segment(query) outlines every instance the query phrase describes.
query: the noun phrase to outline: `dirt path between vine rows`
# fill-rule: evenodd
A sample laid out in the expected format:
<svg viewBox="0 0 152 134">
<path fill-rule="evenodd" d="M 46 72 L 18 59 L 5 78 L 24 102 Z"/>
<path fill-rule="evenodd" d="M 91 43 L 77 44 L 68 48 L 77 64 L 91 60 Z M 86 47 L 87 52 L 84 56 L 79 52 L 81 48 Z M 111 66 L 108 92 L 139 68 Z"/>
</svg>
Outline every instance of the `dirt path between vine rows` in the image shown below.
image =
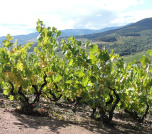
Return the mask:
<svg viewBox="0 0 152 134">
<path fill-rule="evenodd" d="M 5 112 L 5 110 L 4 108 L 0 108 L 0 134 L 56 134 L 54 133 L 59 134 L 86 134 L 103 133 L 108 133 L 108 132 L 104 130 L 97 127 L 95 128 L 92 126 L 88 124 L 84 125 L 84 123 L 81 127 L 81 125 L 71 123 L 66 121 L 60 120 L 54 118 L 48 117 L 38 117 L 30 116 L 12 112 Z M 111 131 L 109 128 L 109 132 Z"/>
<path fill-rule="evenodd" d="M 103 125 L 101 122 L 97 122 L 86 117 L 90 114 L 83 111 L 81 111 L 76 114 L 70 113 L 70 109 L 64 109 L 55 105 L 54 104 L 53 110 L 54 108 L 54 113 L 57 113 L 57 111 L 66 111 L 65 116 L 63 112 L 62 115 L 65 118 L 59 118 L 59 112 L 58 115 L 54 114 L 56 116 L 52 116 L 53 114 L 47 117 L 33 116 L 22 114 L 17 113 L 12 110 L 11 111 L 11 107 L 14 102 L 10 104 L 8 104 L 8 100 L 3 99 L 5 105 L 0 105 L 0 134 L 110 134 L 152 134 L 152 123 L 148 123 L 138 124 L 135 122 L 129 119 L 129 117 L 124 117 L 120 119 L 115 116 L 113 120 L 114 121 L 116 125 L 114 127 L 108 126 Z"/>
</svg>

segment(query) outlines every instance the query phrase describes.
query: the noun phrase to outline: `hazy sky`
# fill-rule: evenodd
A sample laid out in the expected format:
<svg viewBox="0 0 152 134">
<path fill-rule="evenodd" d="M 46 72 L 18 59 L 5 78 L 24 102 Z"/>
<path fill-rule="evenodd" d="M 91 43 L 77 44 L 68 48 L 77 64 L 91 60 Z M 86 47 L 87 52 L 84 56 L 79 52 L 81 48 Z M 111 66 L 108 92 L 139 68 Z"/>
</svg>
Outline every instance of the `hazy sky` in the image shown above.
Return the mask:
<svg viewBox="0 0 152 134">
<path fill-rule="evenodd" d="M 135 22 L 144 18 L 152 17 L 152 0 L 23 0 L 25 1 L 19 0 L 2 0 L 0 3 L 1 7 L 0 8 L 0 36 L 4 36 L 8 34 L 8 33 L 12 35 L 27 34 L 35 31 L 36 23 L 38 18 L 43 21 L 45 25 L 50 27 L 55 26 L 58 30 L 69 29 L 101 29 L 107 27 L 124 25 L 133 22 Z"/>
</svg>

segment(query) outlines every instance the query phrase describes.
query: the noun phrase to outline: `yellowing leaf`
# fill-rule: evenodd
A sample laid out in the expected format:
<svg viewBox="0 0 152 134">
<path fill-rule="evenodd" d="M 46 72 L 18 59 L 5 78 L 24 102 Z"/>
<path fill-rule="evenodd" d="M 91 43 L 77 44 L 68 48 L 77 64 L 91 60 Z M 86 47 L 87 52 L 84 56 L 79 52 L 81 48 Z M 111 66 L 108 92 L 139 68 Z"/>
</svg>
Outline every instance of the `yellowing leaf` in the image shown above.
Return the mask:
<svg viewBox="0 0 152 134">
<path fill-rule="evenodd" d="M 8 95 L 10 93 L 6 90 L 3 90 L 4 95 Z"/>
<path fill-rule="evenodd" d="M 80 70 L 76 72 L 76 75 L 80 76 L 78 77 L 83 77 L 85 74 L 84 75 L 83 70 Z"/>
<path fill-rule="evenodd" d="M 53 85 L 54 84 L 50 83 L 48 85 L 47 83 L 47 88 L 50 89 L 52 89 Z"/>
<path fill-rule="evenodd" d="M 15 99 L 14 98 L 14 96 L 10 95 L 8 98 L 11 100 Z"/>
<path fill-rule="evenodd" d="M 36 47 L 35 46 L 34 51 L 37 55 L 39 53 L 39 49 Z"/>
<path fill-rule="evenodd" d="M 17 70 L 21 70 L 22 72 L 23 68 L 23 64 L 19 62 L 17 64 Z"/>
</svg>

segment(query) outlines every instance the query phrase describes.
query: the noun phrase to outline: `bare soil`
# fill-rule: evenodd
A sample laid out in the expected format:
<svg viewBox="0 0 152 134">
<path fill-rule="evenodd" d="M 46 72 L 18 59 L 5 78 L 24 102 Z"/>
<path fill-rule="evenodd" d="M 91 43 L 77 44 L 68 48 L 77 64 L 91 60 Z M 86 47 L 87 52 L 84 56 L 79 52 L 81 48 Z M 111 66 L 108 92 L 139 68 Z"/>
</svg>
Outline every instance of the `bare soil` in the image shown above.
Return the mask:
<svg viewBox="0 0 152 134">
<path fill-rule="evenodd" d="M 120 111 L 117 111 L 113 120 L 113 126 L 109 125 L 105 125 L 90 118 L 91 111 L 88 107 L 84 106 L 80 106 L 77 111 L 79 112 L 73 113 L 71 109 L 71 105 L 62 103 L 58 104 L 53 103 L 48 101 L 49 100 L 42 100 L 39 105 L 37 109 L 38 110 L 44 112 L 48 111 L 49 115 L 50 116 L 44 117 L 38 116 L 34 116 L 22 114 L 13 111 L 19 106 L 19 101 L 11 101 L 1 96 L 0 97 L 0 134 L 21 134 L 19 133 L 26 134 L 109 134 L 107 133 L 114 134 L 152 134 L 152 117 L 150 114 L 147 118 L 144 123 L 140 124 L 134 121 L 127 115 L 123 113 L 120 114 Z"/>
</svg>

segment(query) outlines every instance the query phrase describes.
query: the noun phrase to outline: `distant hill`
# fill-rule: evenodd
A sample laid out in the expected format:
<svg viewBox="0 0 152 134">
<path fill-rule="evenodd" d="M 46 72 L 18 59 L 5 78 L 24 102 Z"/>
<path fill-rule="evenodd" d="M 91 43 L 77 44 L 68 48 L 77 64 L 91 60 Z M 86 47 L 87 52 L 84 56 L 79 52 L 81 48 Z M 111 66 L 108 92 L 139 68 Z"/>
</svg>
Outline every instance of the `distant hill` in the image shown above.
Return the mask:
<svg viewBox="0 0 152 134">
<path fill-rule="evenodd" d="M 77 40 L 78 39 L 84 38 L 89 40 L 94 43 L 99 44 L 97 45 L 101 48 L 106 47 L 107 50 L 111 51 L 112 48 L 114 51 L 114 52 L 118 53 L 122 56 L 124 55 L 128 55 L 133 54 L 138 52 L 147 51 L 148 49 L 152 49 L 152 18 L 147 18 L 137 22 L 124 27 L 100 33 L 90 34 L 88 35 L 76 36 Z"/>
<path fill-rule="evenodd" d="M 23 44 L 23 45 L 27 43 L 29 41 L 37 42 L 35 41 L 37 41 L 36 38 L 37 38 L 39 34 L 36 32 L 35 33 L 31 33 L 26 35 L 22 35 L 12 36 L 15 38 L 11 41 L 15 42 L 16 39 L 17 41 L 17 43 L 18 45 Z M 2 45 L 2 41 L 6 39 L 6 36 L 2 36 L 1 38 L 0 36 L 0 45 Z"/>
<path fill-rule="evenodd" d="M 119 27 L 108 27 L 106 28 L 100 29 L 100 30 L 86 29 L 71 29 L 61 30 L 61 36 L 59 37 L 66 37 L 80 35 L 86 35 L 96 33 L 104 32 L 109 30 L 121 28 Z"/>
<path fill-rule="evenodd" d="M 106 28 L 100 29 L 100 30 L 84 29 L 71 29 L 61 30 L 61 36 L 59 37 L 67 37 L 79 35 L 84 35 L 89 34 L 102 32 L 114 29 L 117 29 L 121 27 L 108 27 Z M 35 43 L 37 42 L 37 38 L 39 34 L 37 33 L 39 32 L 34 32 L 36 33 L 31 33 L 26 35 L 22 35 L 12 36 L 14 37 L 13 42 L 17 39 L 18 45 L 23 44 L 25 44 L 29 41 L 33 41 Z M 0 45 L 2 45 L 2 41 L 6 39 L 6 36 L 2 36 L 4 37 L 0 37 Z"/>
</svg>

